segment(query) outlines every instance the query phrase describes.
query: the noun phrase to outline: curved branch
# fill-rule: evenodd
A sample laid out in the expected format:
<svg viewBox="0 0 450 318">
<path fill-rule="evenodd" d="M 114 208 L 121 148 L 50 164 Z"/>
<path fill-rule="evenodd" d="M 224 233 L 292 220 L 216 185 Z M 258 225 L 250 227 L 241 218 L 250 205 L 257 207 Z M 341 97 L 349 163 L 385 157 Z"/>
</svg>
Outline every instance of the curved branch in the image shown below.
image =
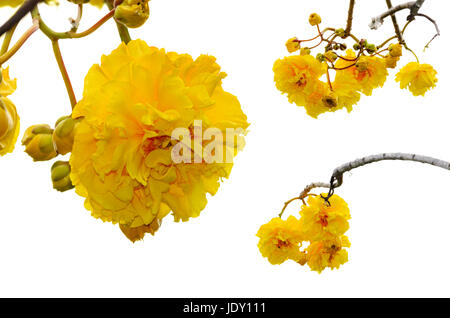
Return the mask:
<svg viewBox="0 0 450 318">
<path fill-rule="evenodd" d="M 417 15 L 419 10 L 423 4 L 425 0 L 418 0 L 416 1 L 412 1 L 402 4 L 396 6 L 391 8 L 385 12 L 376 17 L 372 18 L 372 20 L 369 26 L 372 29 L 377 29 L 382 25 L 385 18 L 393 15 L 397 12 L 405 9 L 409 9 L 410 10 L 410 14 L 408 17 L 408 21 L 412 20 Z"/>
<path fill-rule="evenodd" d="M 359 167 L 376 162 L 387 160 L 395 160 L 412 161 L 431 165 L 439 167 L 450 171 L 450 162 L 445 161 L 431 157 L 414 154 L 400 153 L 383 153 L 381 154 L 373 155 L 361 158 L 344 164 L 336 168 L 333 172 L 332 178 L 336 181 L 331 183 L 332 184 L 332 188 L 336 188 L 342 185 L 343 181 L 343 175 L 344 173 Z"/>
</svg>

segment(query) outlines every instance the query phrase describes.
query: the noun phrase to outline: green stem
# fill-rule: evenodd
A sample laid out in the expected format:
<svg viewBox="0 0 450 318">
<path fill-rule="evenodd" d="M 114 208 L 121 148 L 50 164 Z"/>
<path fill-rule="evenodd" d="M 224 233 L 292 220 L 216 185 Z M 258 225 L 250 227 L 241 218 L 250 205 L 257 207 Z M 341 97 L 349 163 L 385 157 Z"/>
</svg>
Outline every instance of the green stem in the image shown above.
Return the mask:
<svg viewBox="0 0 450 318">
<path fill-rule="evenodd" d="M 15 30 L 17 26 L 17 24 L 15 24 L 11 29 L 6 32 L 3 42 L 0 52 L 0 55 L 2 55 L 7 52 Z"/>
<path fill-rule="evenodd" d="M 60 39 L 81 38 L 87 36 L 95 31 L 107 21 L 114 16 L 114 9 L 109 12 L 102 18 L 90 28 L 85 31 L 78 33 L 72 31 L 62 32 L 57 32 L 48 27 L 42 19 L 38 10 L 36 6 L 31 13 L 33 18 L 38 19 L 39 23 L 39 26 L 41 30 L 47 37 L 53 41 Z"/>
<path fill-rule="evenodd" d="M 131 41 L 131 38 L 127 27 L 124 25 L 116 21 L 115 20 L 119 35 L 121 40 L 126 44 Z M 116 9 L 114 7 L 114 1 L 110 0 L 107 0 L 106 3 L 109 9 L 110 10 Z"/>
<path fill-rule="evenodd" d="M 62 57 L 59 45 L 58 40 L 52 40 L 52 45 L 55 57 L 56 60 L 65 84 L 66 88 L 70 101 L 72 109 L 74 108 L 77 103 L 75 95 L 66 69 Z"/>
<path fill-rule="evenodd" d="M 38 31 L 38 25 L 37 21 L 33 21 L 33 26 L 28 29 L 18 40 L 11 48 L 10 50 L 7 50 L 9 46 L 9 43 L 11 39 L 9 39 L 7 44 L 3 43 L 2 49 L 2 53 L 0 56 L 0 65 L 1 65 L 11 58 L 22 46 L 37 29 Z M 4 49 L 7 51 L 3 52 L 3 50 Z"/>
</svg>

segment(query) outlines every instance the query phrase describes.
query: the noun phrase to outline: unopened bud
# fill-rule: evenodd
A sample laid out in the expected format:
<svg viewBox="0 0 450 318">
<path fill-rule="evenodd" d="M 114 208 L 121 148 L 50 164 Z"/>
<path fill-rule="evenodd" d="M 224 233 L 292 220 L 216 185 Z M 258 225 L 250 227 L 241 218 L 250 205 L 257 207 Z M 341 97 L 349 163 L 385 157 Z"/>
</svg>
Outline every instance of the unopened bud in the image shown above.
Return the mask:
<svg viewBox="0 0 450 318">
<path fill-rule="evenodd" d="M 311 13 L 309 17 L 309 21 L 310 25 L 314 26 L 320 24 L 321 22 L 321 18 L 318 14 L 314 13 Z"/>
<path fill-rule="evenodd" d="M 388 49 L 389 51 L 389 55 L 393 57 L 398 57 L 402 56 L 402 45 L 400 44 L 391 44 Z"/>
<path fill-rule="evenodd" d="M 55 129 L 52 136 L 55 149 L 59 154 L 64 155 L 71 152 L 73 144 L 75 128 L 78 123 L 78 121 L 69 116 L 66 116 L 59 118 L 55 125 Z"/>
<path fill-rule="evenodd" d="M 335 34 L 340 37 L 344 37 L 345 35 L 345 30 L 342 28 L 338 28 L 340 29 L 336 29 Z"/>
<path fill-rule="evenodd" d="M 53 131 L 48 125 L 42 124 L 44 125 L 37 125 L 31 126 L 26 130 L 22 139 L 22 143 L 25 147 L 25 152 L 32 157 L 34 161 L 42 161 L 49 160 L 57 156 L 53 143 L 52 136 Z"/>
<path fill-rule="evenodd" d="M 327 51 L 324 55 L 327 60 L 331 62 L 334 62 L 337 58 L 338 57 L 336 53 L 332 51 Z"/>
<path fill-rule="evenodd" d="M 306 48 L 301 48 L 300 51 L 300 55 L 310 55 L 311 51 L 310 49 L 305 47 Z"/>
<path fill-rule="evenodd" d="M 285 45 L 289 53 L 292 53 L 298 51 L 300 48 L 300 44 L 299 40 L 295 37 L 293 37 L 288 40 Z"/>
<path fill-rule="evenodd" d="M 52 165 L 51 170 L 51 177 L 53 185 L 53 188 L 61 192 L 63 192 L 71 189 L 74 187 L 71 181 L 70 176 L 71 168 L 69 162 L 65 161 L 57 161 Z"/>
<path fill-rule="evenodd" d="M 398 57 L 387 56 L 385 59 L 386 67 L 389 68 L 395 68 L 397 66 L 397 62 L 398 62 L 400 58 Z"/>
<path fill-rule="evenodd" d="M 114 17 L 117 22 L 121 23 L 130 28 L 135 28 L 139 27 L 144 24 L 149 17 L 149 8 L 148 4 L 149 0 L 124 0 L 121 4 L 117 6 L 115 10 Z"/>
</svg>

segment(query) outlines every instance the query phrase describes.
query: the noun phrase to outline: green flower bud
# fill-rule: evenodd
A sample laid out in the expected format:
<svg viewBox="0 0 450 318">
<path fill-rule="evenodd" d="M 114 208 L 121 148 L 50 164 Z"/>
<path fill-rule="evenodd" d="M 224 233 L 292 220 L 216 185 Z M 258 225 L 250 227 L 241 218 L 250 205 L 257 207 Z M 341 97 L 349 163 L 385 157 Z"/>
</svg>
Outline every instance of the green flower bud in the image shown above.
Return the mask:
<svg viewBox="0 0 450 318">
<path fill-rule="evenodd" d="M 335 34 L 340 37 L 344 37 L 345 35 L 345 30 L 342 28 L 338 28 L 340 29 L 336 29 Z"/>
<path fill-rule="evenodd" d="M 53 131 L 48 125 L 42 124 L 44 125 L 35 125 L 31 126 L 26 130 L 22 139 L 22 143 L 25 147 L 25 152 L 32 157 L 34 161 L 42 161 L 49 160 L 57 156 L 57 154 L 53 145 L 52 135 Z"/>
<path fill-rule="evenodd" d="M 66 116 L 59 118 L 55 125 L 55 129 L 53 133 L 53 141 L 56 151 L 60 154 L 64 155 L 68 153 L 72 150 L 75 128 L 79 121 L 74 119 L 70 116 Z"/>
<path fill-rule="evenodd" d="M 359 43 L 355 43 L 353 46 L 353 49 L 357 51 L 360 50 L 361 47 Z"/>
<path fill-rule="evenodd" d="M 70 176 L 71 168 L 69 162 L 65 161 L 57 161 L 52 165 L 51 170 L 51 177 L 53 185 L 53 188 L 61 192 L 63 192 L 71 189 L 74 188 L 74 187 L 71 181 Z"/>
<path fill-rule="evenodd" d="M 135 28 L 139 27 L 145 23 L 149 16 L 149 8 L 148 4 L 149 0 L 124 0 L 120 5 L 116 7 L 114 17 L 117 22 L 121 23 L 130 28 Z"/>
</svg>

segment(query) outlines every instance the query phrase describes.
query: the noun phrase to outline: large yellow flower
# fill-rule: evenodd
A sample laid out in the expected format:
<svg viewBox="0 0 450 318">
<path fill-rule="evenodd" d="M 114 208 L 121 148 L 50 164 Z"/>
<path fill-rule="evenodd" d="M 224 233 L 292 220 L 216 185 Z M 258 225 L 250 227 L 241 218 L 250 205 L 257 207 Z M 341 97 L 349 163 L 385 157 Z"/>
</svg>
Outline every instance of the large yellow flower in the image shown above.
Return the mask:
<svg viewBox="0 0 450 318">
<path fill-rule="evenodd" d="M 353 87 L 354 91 L 359 91 L 369 96 L 371 95 L 374 88 L 381 87 L 384 85 L 388 74 L 385 59 L 373 56 L 362 56 L 355 60 L 356 56 L 353 50 L 347 50 L 345 57 L 337 60 L 335 66 L 337 70 L 335 78 L 335 85 L 343 87 Z M 355 94 L 352 101 L 357 99 Z"/>
<path fill-rule="evenodd" d="M 10 99 L 6 97 L 14 92 L 16 88 L 16 80 L 9 77 L 9 72 L 8 68 L 1 69 L 2 78 L 0 84 L 0 156 L 2 156 L 13 151 L 15 144 L 17 140 L 20 128 L 20 119 L 17 113 L 15 106 Z"/>
<path fill-rule="evenodd" d="M 407 88 L 411 91 L 414 96 L 424 95 L 428 90 L 435 87 L 437 80 L 436 76 L 437 72 L 431 65 L 427 64 L 420 64 L 416 62 L 410 62 L 399 71 L 396 76 L 396 81 L 400 83 L 401 90 Z"/>
<path fill-rule="evenodd" d="M 172 211 L 176 221 L 198 216 L 207 203 L 206 193 L 215 194 L 219 186 L 219 179 L 229 177 L 233 162 L 218 162 L 208 163 L 203 160 L 186 163 L 175 163 L 171 153 L 180 142 L 195 150 L 191 138 L 179 140 L 170 138 L 175 128 L 184 128 L 194 131 L 194 121 L 201 120 L 204 129 L 214 127 L 224 133 L 228 128 L 247 129 L 248 123 L 237 98 L 222 89 L 221 83 L 226 74 L 222 72 L 214 57 L 203 55 L 194 60 L 187 54 L 166 53 L 164 50 L 150 47 L 140 39 L 121 45 L 109 55 L 102 57 L 101 65 L 93 65 L 86 76 L 83 98 L 73 110 L 73 118 L 83 118 L 75 130 L 74 142 L 70 162 L 72 169 L 71 178 L 78 194 L 86 198 L 85 207 L 92 211 L 92 215 L 103 220 L 121 224 L 121 228 L 129 238 L 138 239 L 146 232 L 153 233 L 159 226 L 161 219 Z M 224 142 L 224 150 L 235 155 L 243 144 L 231 145 Z"/>
<path fill-rule="evenodd" d="M 301 261 L 303 255 L 300 251 L 300 244 L 303 240 L 303 234 L 301 230 L 301 225 L 299 220 L 293 216 L 289 216 L 287 220 L 283 220 L 278 217 L 273 219 L 269 222 L 261 226 L 257 234 L 260 239 L 258 245 L 258 246 L 263 257 L 267 257 L 270 263 L 274 265 L 280 264 L 289 259 L 296 261 Z"/>
<path fill-rule="evenodd" d="M 306 239 L 310 241 L 317 241 L 321 240 L 329 234 L 337 236 L 341 236 L 348 230 L 349 226 L 350 213 L 347 203 L 342 198 L 337 195 L 333 195 L 329 200 L 329 204 L 320 196 L 310 196 L 307 201 L 307 205 L 302 205 L 300 213 L 301 217 L 300 219 L 302 230 Z"/>
</svg>

